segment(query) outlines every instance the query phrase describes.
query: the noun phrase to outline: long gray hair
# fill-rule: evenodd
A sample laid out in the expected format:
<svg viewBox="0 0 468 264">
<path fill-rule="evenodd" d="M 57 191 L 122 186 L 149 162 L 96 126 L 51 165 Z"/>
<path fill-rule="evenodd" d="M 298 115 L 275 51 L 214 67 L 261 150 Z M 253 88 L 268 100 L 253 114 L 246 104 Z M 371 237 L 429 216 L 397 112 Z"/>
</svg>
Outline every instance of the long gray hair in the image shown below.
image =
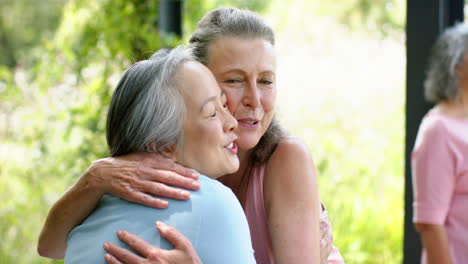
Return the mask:
<svg viewBox="0 0 468 264">
<path fill-rule="evenodd" d="M 197 60 L 205 65 L 208 65 L 209 59 L 208 49 L 210 44 L 217 39 L 221 37 L 233 37 L 247 39 L 264 39 L 272 45 L 276 43 L 273 29 L 268 25 L 260 15 L 248 10 L 242 10 L 235 8 L 230 8 L 220 7 L 209 12 L 198 22 L 198 27 L 189 40 L 193 53 Z M 249 162 L 252 164 L 261 164 L 267 162 L 276 148 L 281 138 L 283 132 L 275 116 L 269 127 L 252 152 Z"/>
<path fill-rule="evenodd" d="M 179 66 L 187 61 L 194 61 L 191 51 L 184 47 L 178 47 L 172 50 L 161 50 L 152 55 L 150 59 L 138 62 L 133 65 L 124 73 L 113 94 L 107 117 L 107 142 L 112 156 L 118 156 L 133 152 L 149 151 L 162 152 L 168 146 L 179 143 L 182 137 L 185 108 L 184 100 L 180 92 L 177 88 L 176 76 Z"/>
<path fill-rule="evenodd" d="M 442 101 L 447 100 L 451 101 L 457 98 L 459 94 L 459 79 L 456 73 L 456 68 L 463 60 L 464 55 L 468 47 L 468 26 L 460 23 L 448 29 L 443 32 L 443 33 L 438 39 L 433 47 L 426 79 L 424 83 L 425 92 L 425 96 L 428 101 L 436 103 Z"/>
</svg>

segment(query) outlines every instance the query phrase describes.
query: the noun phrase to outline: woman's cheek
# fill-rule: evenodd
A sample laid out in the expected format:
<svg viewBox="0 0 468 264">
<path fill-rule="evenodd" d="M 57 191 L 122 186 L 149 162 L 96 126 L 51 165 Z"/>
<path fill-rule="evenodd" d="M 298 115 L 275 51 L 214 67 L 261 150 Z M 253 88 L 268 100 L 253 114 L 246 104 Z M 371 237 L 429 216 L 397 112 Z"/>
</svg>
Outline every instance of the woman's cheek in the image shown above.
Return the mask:
<svg viewBox="0 0 468 264">
<path fill-rule="evenodd" d="M 223 89 L 226 95 L 228 109 L 232 115 L 237 109 L 241 101 L 242 95 L 242 89 L 238 89 L 226 88 L 227 89 Z"/>
<path fill-rule="evenodd" d="M 276 90 L 274 89 L 270 89 L 272 90 L 265 90 L 262 95 L 263 107 L 265 112 L 273 111 L 275 107 L 276 101 Z"/>
</svg>

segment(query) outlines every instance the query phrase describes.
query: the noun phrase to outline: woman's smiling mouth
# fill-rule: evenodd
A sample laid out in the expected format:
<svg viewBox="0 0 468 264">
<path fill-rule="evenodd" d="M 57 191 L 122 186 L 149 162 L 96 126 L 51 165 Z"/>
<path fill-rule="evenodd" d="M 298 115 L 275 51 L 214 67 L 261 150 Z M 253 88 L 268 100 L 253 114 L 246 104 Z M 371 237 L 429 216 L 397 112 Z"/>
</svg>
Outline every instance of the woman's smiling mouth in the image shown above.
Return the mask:
<svg viewBox="0 0 468 264">
<path fill-rule="evenodd" d="M 226 146 L 225 147 L 227 150 L 234 154 L 237 154 L 238 148 L 236 143 L 234 142 L 232 142 Z"/>
<path fill-rule="evenodd" d="M 258 126 L 259 120 L 257 119 L 247 118 L 245 119 L 239 119 L 237 120 L 239 125 L 248 128 L 256 128 Z"/>
</svg>

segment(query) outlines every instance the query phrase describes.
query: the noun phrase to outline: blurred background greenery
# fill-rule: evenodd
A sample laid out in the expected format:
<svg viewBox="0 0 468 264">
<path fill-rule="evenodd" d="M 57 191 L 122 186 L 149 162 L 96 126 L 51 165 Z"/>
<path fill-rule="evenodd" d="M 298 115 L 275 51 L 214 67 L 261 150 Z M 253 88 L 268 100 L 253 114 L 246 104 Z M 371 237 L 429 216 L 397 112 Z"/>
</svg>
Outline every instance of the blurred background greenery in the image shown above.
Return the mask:
<svg viewBox="0 0 468 264">
<path fill-rule="evenodd" d="M 157 28 L 158 0 L 0 0 L 0 201 L 0 238 L 0 263 L 62 263 L 39 257 L 35 251 L 38 233 L 50 206 L 94 160 L 107 155 L 104 133 L 106 112 L 113 87 L 124 69 L 136 61 L 146 58 L 158 48 L 186 42 L 196 23 L 206 11 L 222 5 L 253 9 L 265 16 L 277 32 L 278 71 L 279 81 L 278 110 L 281 122 L 291 133 L 304 139 L 309 145 L 318 169 L 321 198 L 328 210 L 334 228 L 335 242 L 348 263 L 400 263 L 402 258 L 403 202 L 404 84 L 405 61 L 404 34 L 405 4 L 404 0 L 340 0 L 330 1 L 308 0 L 185 0 L 183 15 L 184 38 L 161 37 Z"/>
</svg>

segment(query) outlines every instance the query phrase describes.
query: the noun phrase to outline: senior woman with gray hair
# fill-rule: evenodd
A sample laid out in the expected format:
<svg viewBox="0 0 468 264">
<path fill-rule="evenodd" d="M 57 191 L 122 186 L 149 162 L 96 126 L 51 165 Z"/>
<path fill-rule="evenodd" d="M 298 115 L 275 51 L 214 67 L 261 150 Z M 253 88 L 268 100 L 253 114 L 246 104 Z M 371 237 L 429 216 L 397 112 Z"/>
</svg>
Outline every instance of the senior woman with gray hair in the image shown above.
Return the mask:
<svg viewBox="0 0 468 264">
<path fill-rule="evenodd" d="M 188 239 L 181 242 L 171 241 L 175 247 L 175 251 L 167 251 L 177 256 L 177 251 L 193 247 L 199 255 L 180 255 L 177 263 L 255 263 L 247 222 L 240 205 L 232 191 L 213 179 L 225 174 L 237 171 L 239 164 L 237 156 L 237 147 L 234 142 L 237 137 L 234 133 L 237 123 L 225 106 L 225 96 L 217 84 L 211 72 L 204 66 L 194 60 L 189 50 L 180 47 L 170 51 L 159 51 L 148 60 L 137 62 L 126 71 L 114 92 L 108 113 L 107 126 L 107 139 L 111 155 L 115 156 L 135 152 L 147 151 L 156 152 L 182 165 L 195 169 L 202 174 L 199 179 L 203 186 L 199 191 L 193 192 L 190 201 L 173 201 L 170 208 L 162 210 L 131 203 L 111 195 L 105 195 L 100 201 L 93 213 L 70 233 L 65 256 L 65 263 L 105 263 L 103 243 L 106 247 L 112 243 L 123 246 L 115 234 L 119 230 L 124 229 L 138 235 L 149 243 L 163 249 L 173 249 L 172 245 L 160 235 L 168 232 L 169 227 L 161 221 L 157 223 L 158 233 L 154 227 L 154 221 L 159 220 L 177 228 Z M 143 257 L 154 256 L 154 251 L 135 247 L 136 251 Z M 139 256 L 127 254 L 128 260 L 138 262 Z M 108 254 L 105 261 L 113 261 L 112 257 Z M 170 240 L 171 236 L 165 236 Z"/>
<path fill-rule="evenodd" d="M 468 26 L 463 23 L 448 29 L 442 34 L 434 45 L 426 80 L 424 84 L 426 99 L 436 104 L 426 115 L 421 123 L 412 156 L 413 183 L 414 189 L 414 215 L 413 219 L 415 226 L 421 237 L 424 247 L 422 257 L 422 264 L 437 264 L 441 263 L 462 264 L 467 263 L 468 257 L 468 101 Z"/>
</svg>

